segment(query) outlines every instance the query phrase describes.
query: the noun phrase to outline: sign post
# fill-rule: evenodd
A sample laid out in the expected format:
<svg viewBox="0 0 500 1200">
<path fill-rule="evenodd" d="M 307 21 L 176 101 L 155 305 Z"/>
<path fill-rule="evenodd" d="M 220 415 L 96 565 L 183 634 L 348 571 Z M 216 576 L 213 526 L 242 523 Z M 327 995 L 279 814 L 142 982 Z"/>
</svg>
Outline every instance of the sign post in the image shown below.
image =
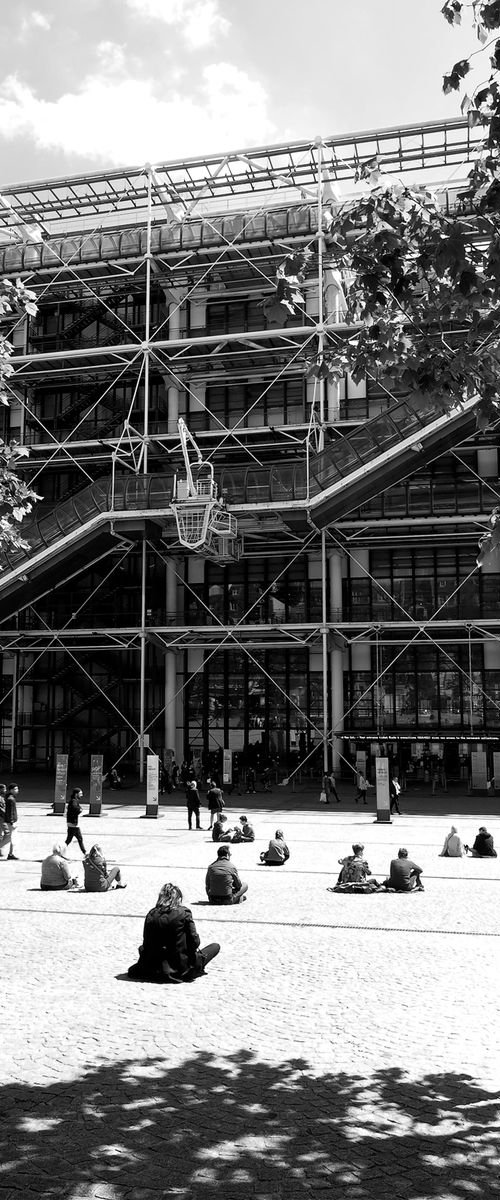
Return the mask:
<svg viewBox="0 0 500 1200">
<path fill-rule="evenodd" d="M 376 775 L 376 794 L 377 816 L 377 822 L 391 823 L 390 808 L 389 773 L 389 761 L 387 757 L 377 756 L 375 761 Z"/>
<path fill-rule="evenodd" d="M 223 749 L 223 786 L 231 786 L 232 782 L 232 751 L 228 749 Z"/>
<path fill-rule="evenodd" d="M 159 757 L 156 755 L 149 755 L 147 759 L 147 788 L 146 811 L 145 816 L 149 818 L 158 818 L 159 796 Z"/>
<path fill-rule="evenodd" d="M 102 755 L 91 755 L 90 767 L 89 812 L 89 816 L 101 816 L 102 804 L 103 757 Z"/>
<path fill-rule="evenodd" d="M 487 758 L 486 754 L 482 749 L 471 753 L 472 790 L 479 790 L 487 792 Z"/>
<path fill-rule="evenodd" d="M 53 815 L 64 815 L 66 802 L 68 763 L 68 754 L 57 754 L 56 759 L 56 766 L 55 787 L 53 807 Z"/>
</svg>

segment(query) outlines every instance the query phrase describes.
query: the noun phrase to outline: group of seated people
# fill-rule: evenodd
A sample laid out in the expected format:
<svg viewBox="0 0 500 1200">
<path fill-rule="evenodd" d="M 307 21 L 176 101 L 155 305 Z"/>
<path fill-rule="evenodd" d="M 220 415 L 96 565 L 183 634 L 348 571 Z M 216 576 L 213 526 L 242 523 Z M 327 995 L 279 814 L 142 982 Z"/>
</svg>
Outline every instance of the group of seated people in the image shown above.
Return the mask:
<svg viewBox="0 0 500 1200">
<path fill-rule="evenodd" d="M 219 813 L 212 829 L 212 841 L 220 843 L 232 843 L 253 842 L 255 838 L 255 832 L 246 815 L 240 815 L 238 824 L 234 827 L 230 827 L 227 823 L 227 816 L 223 813 Z M 260 861 L 266 865 L 282 865 L 289 859 L 289 850 L 284 838 L 283 830 L 277 829 L 274 836 L 269 842 L 268 849 L 260 853 Z"/>
<path fill-rule="evenodd" d="M 391 859 L 389 875 L 381 884 L 372 874 L 368 863 L 364 857 L 364 845 L 355 842 L 352 847 L 353 853 L 338 860 L 341 868 L 336 885 L 329 890 L 339 892 L 346 892 L 357 891 L 368 893 L 383 890 L 394 892 L 424 891 L 421 878 L 423 869 L 409 858 L 407 849 L 403 847 L 399 849 L 397 858 Z"/>
<path fill-rule="evenodd" d="M 155 906 L 146 916 L 138 961 L 128 969 L 128 976 L 133 979 L 173 983 L 190 982 L 204 974 L 206 966 L 220 951 L 220 944 L 213 942 L 202 949 L 191 911 L 182 904 L 182 893 L 176 884 L 168 883 L 162 887 Z M 247 899 L 248 884 L 241 881 L 237 868 L 231 861 L 231 848 L 226 842 L 218 847 L 216 860 L 210 864 L 206 872 L 205 889 L 209 904 L 221 906 L 240 904 Z M 282 830 L 277 830 L 268 847 L 260 856 L 261 862 L 267 865 L 283 865 L 290 856 Z M 240 821 L 245 824 L 247 818 L 243 816 Z M 253 841 L 253 835 L 244 839 Z"/>
<path fill-rule="evenodd" d="M 424 891 L 421 877 L 423 872 L 421 867 L 409 858 L 407 849 L 403 847 L 399 849 L 397 858 L 391 860 L 388 877 L 381 883 L 372 875 L 368 863 L 364 857 L 364 845 L 356 843 L 352 847 L 353 853 L 338 860 L 341 868 L 335 887 L 330 891 L 359 891 L 368 893 L 382 890 L 398 892 Z M 445 838 L 440 857 L 460 857 L 470 852 L 473 857 L 480 858 L 497 857 L 492 836 L 484 826 L 480 827 L 472 847 L 463 844 L 456 827 L 452 825 L 450 831 Z"/>
<path fill-rule="evenodd" d="M 480 858 L 497 857 L 497 853 L 494 847 L 494 841 L 492 836 L 484 826 L 479 827 L 479 830 L 472 847 L 463 844 L 457 830 L 456 826 L 452 825 L 450 831 L 445 838 L 443 848 L 439 855 L 442 857 L 461 857 L 465 854 L 470 853 L 473 857 Z"/>
<path fill-rule="evenodd" d="M 85 856 L 83 861 L 84 871 L 84 891 L 89 892 L 108 892 L 112 887 L 124 889 L 127 885 L 122 880 L 121 869 L 115 866 L 109 870 L 100 846 L 95 844 Z M 79 889 L 78 877 L 73 875 L 62 844 L 57 843 L 53 845 L 52 853 L 42 860 L 40 889 L 46 891 Z"/>
<path fill-rule="evenodd" d="M 238 824 L 232 827 L 227 824 L 227 818 L 225 814 L 219 811 L 212 828 L 212 840 L 215 842 L 230 842 L 234 843 L 251 842 L 255 841 L 255 833 L 246 815 L 240 815 Z"/>
</svg>

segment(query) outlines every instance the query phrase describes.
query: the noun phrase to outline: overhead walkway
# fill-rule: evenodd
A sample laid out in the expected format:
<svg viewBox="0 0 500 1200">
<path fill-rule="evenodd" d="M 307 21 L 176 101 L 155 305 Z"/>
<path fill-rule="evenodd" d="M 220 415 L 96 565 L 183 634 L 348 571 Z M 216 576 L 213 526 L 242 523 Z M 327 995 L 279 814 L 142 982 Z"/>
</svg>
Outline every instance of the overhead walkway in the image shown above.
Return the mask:
<svg viewBox="0 0 500 1200">
<path fill-rule="evenodd" d="M 256 468 L 223 469 L 219 478 L 220 493 L 233 513 L 262 520 L 277 514 L 296 532 L 307 532 L 311 523 L 322 529 L 414 471 L 448 447 L 474 432 L 477 401 L 472 398 L 450 413 L 442 414 L 437 406 L 424 409 L 418 397 L 402 400 L 346 437 L 337 438 L 318 456 L 289 465 L 285 461 Z M 88 543 L 104 537 L 136 535 L 143 530 L 145 521 L 156 522 L 164 532 L 171 521 L 173 544 L 175 539 L 172 503 L 174 492 L 175 471 L 168 474 L 144 476 L 127 475 L 99 480 L 55 508 L 50 514 L 23 527 L 23 535 L 29 543 L 29 551 L 17 551 L 6 556 L 0 580 L 0 600 L 17 593 L 36 578 L 52 576 L 56 566 L 85 551 Z"/>
</svg>

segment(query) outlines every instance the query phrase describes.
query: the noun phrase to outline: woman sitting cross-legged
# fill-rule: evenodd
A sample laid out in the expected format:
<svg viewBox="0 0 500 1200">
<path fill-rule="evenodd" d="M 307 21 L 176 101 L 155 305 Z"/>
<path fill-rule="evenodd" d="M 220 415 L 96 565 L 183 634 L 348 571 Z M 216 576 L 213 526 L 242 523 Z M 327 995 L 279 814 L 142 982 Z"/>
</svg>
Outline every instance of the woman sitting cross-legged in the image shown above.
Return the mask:
<svg viewBox="0 0 500 1200">
<path fill-rule="evenodd" d="M 290 855 L 288 847 L 284 839 L 284 834 L 282 830 L 277 829 L 274 837 L 269 842 L 268 850 L 261 852 L 260 857 L 261 863 L 268 865 L 283 865 L 289 859 Z"/>
<path fill-rule="evenodd" d="M 139 961 L 128 969 L 128 974 L 131 978 L 176 983 L 192 980 L 205 973 L 205 966 L 220 952 L 220 945 L 213 942 L 200 950 L 200 939 L 194 923 L 191 911 L 182 904 L 182 892 L 175 884 L 167 883 L 162 887 L 155 906 L 146 916 L 143 934 L 143 943 L 139 950 Z"/>
<path fill-rule="evenodd" d="M 461 857 L 464 853 L 464 848 L 456 827 L 452 824 L 450 831 L 446 836 L 444 841 L 443 848 L 440 854 L 441 857 Z"/>
<path fill-rule="evenodd" d="M 355 843 L 352 847 L 353 853 L 338 860 L 341 867 L 336 886 L 329 890 L 340 891 L 376 891 L 380 886 L 378 882 L 371 874 L 368 863 L 364 857 L 364 848 L 362 844 Z"/>
<path fill-rule="evenodd" d="M 122 882 L 120 867 L 115 867 L 108 871 L 106 861 L 100 847 L 96 843 L 84 859 L 84 884 L 86 892 L 104 892 L 110 890 L 114 884 L 116 888 L 125 888 L 127 884 Z"/>
</svg>

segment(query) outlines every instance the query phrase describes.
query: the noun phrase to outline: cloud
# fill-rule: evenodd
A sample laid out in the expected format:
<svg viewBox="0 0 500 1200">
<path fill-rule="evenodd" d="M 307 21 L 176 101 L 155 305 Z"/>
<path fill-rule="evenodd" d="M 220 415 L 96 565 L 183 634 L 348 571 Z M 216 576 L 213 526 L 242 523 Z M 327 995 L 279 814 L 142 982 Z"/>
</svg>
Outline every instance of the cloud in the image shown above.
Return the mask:
<svg viewBox="0 0 500 1200">
<path fill-rule="evenodd" d="M 215 152 L 264 143 L 276 137 L 276 130 L 269 116 L 267 95 L 261 84 L 230 63 L 222 62 L 205 67 L 200 73 L 197 89 L 190 96 L 172 88 L 169 95 L 158 97 L 150 81 L 130 78 L 114 79 L 104 74 L 87 77 L 77 92 L 65 93 L 55 101 L 42 100 L 27 84 L 10 75 L 0 86 L 0 129 L 4 139 L 29 138 L 38 149 L 55 150 L 111 164 L 139 164 L 149 161 L 158 162 L 199 153 Z"/>
<path fill-rule="evenodd" d="M 23 18 L 21 25 L 21 32 L 23 35 L 34 29 L 49 31 L 51 27 L 51 23 L 46 16 L 37 10 L 32 10 L 27 16 Z"/>
<path fill-rule="evenodd" d="M 189 48 L 195 50 L 213 43 L 218 36 L 227 34 L 230 28 L 230 22 L 220 14 L 218 0 L 126 0 L 128 7 L 136 14 L 147 19 L 160 21 L 179 30 Z"/>
<path fill-rule="evenodd" d="M 96 48 L 98 58 L 104 73 L 122 73 L 125 67 L 125 53 L 124 46 L 110 41 L 101 41 Z"/>
</svg>

